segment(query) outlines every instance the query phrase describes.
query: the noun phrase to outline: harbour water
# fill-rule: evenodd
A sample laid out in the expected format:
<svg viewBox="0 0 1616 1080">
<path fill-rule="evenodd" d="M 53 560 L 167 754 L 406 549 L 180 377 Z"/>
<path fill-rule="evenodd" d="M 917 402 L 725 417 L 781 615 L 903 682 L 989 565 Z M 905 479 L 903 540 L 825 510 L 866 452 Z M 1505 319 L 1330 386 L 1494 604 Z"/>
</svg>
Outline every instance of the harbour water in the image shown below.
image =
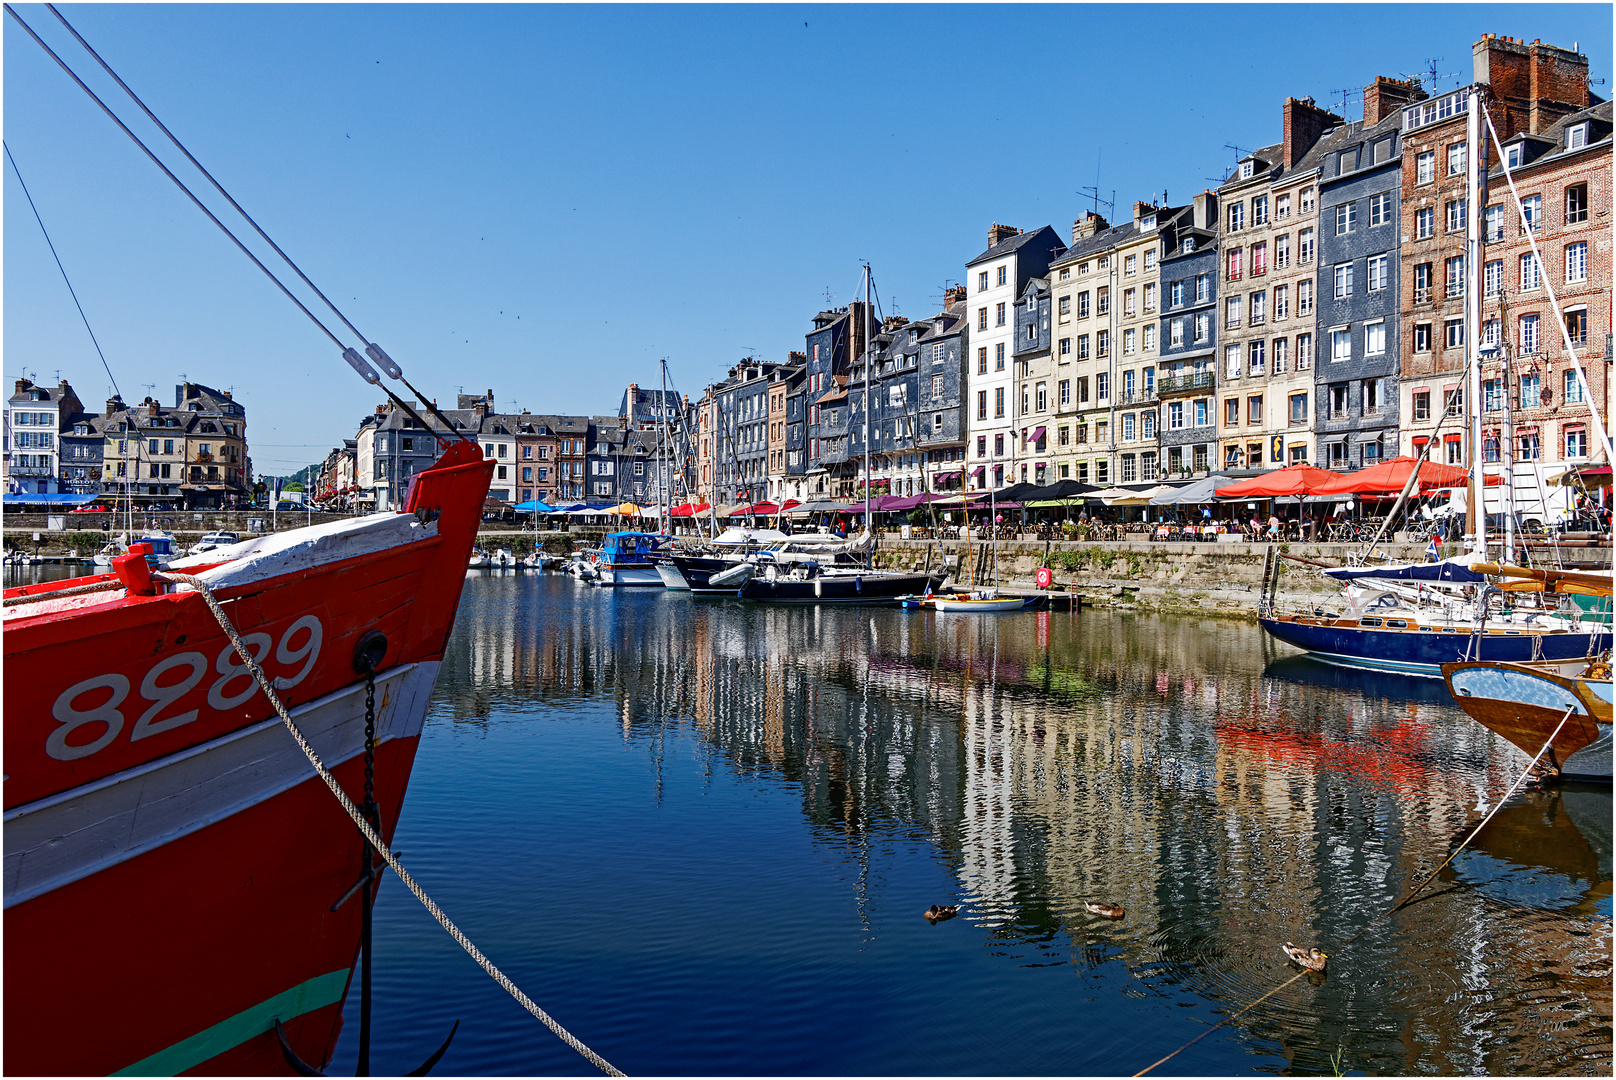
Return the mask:
<svg viewBox="0 0 1616 1080">
<path fill-rule="evenodd" d="M 1160 1067 L 1158 1074 L 1598 1074 L 1612 1072 L 1610 790 L 1532 790 L 1515 797 L 1413 906 L 1378 918 L 1447 856 L 1516 777 L 1526 759 L 1448 704 L 1440 682 L 1335 669 L 1295 654 L 1245 623 L 1090 611 L 960 615 L 868 608 L 771 607 L 660 590 L 594 590 L 562 575 L 471 574 L 394 841 L 408 867 L 477 944 L 558 1020 L 629 1075 L 1131 1074 L 1191 1040 L 1295 974 L 1278 947 L 1287 940 L 1332 952 L 1327 978 L 1302 978 Z M 377 906 L 373 1072 L 413 1068 L 461 1021 L 441 1074 L 588 1074 L 593 1071 L 485 976 L 394 879 L 384 883 Z M 357 983 L 331 1074 L 354 1071 L 358 1031 Z M 50 566 L 7 570 L 7 585 L 68 573 Z M 960 903 L 960 917 L 933 925 L 921 916 L 928 905 Z M 1089 899 L 1124 905 L 1121 921 L 1087 914 Z"/>
<path fill-rule="evenodd" d="M 654 590 L 594 590 L 563 576 L 472 576 L 426 728 L 395 844 L 424 885 L 498 965 L 573 1032 L 628 1074 L 1129 1074 L 1152 1063 L 1295 974 L 1279 948 L 1286 940 L 1334 952 L 1326 979 L 1302 979 L 1161 1067 L 1161 1075 L 1248 1073 L 1609 1074 L 1611 1070 L 1611 799 L 1608 790 L 1519 794 L 1413 906 L 1375 921 L 1443 859 L 1517 775 L 1525 759 L 1446 703 L 1440 682 L 1344 671 L 1272 647 L 1248 624 L 1093 612 L 950 615 L 877 608 L 770 607 Z M 461 1020 L 442 1071 L 480 1074 L 589 1073 L 590 1069 L 482 974 L 395 880 L 378 899 L 374 1069 L 412 1068 Z M 351 994 L 334 1073 L 354 1067 L 358 994 Z M 921 916 L 928 905 L 959 903 L 960 917 L 933 925 Z M 1121 921 L 1088 915 L 1087 899 L 1123 904 Z"/>
</svg>

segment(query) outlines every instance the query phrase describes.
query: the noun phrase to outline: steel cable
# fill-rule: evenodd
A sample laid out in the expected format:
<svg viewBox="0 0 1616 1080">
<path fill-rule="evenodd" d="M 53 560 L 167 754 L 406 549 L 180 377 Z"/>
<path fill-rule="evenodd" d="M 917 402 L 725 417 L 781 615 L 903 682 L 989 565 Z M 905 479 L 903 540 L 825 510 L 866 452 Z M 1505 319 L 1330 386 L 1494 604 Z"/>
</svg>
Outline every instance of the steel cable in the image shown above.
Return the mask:
<svg viewBox="0 0 1616 1080">
<path fill-rule="evenodd" d="M 408 873 L 361 811 L 345 793 L 296 724 L 249 650 L 245 646 L 208 585 L 196 576 L 166 572 L 153 572 L 154 580 L 188 585 L 199 593 L 282 721 L 318 774 L 368 841 L 433 917 L 491 978 L 566 1044 L 607 1075 L 621 1077 L 625 1075 L 569 1032 L 522 991 L 470 941 Z"/>
</svg>

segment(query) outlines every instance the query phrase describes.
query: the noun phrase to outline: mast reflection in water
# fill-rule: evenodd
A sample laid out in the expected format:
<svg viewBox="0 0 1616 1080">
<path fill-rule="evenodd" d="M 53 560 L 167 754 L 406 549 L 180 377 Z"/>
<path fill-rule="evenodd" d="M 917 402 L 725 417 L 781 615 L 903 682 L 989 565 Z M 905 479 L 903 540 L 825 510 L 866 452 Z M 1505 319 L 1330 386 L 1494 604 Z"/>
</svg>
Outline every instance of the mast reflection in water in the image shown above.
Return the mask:
<svg viewBox="0 0 1616 1080">
<path fill-rule="evenodd" d="M 1170 1062 L 1164 1074 L 1300 1071 L 1393 1073 L 1611 1073 L 1610 794 L 1520 795 L 1411 908 L 1370 924 L 1443 859 L 1526 762 L 1445 701 L 1439 681 L 1361 674 L 1268 652 L 1259 628 L 1221 621 L 1035 612 L 990 617 L 858 608 L 773 607 L 659 591 L 590 589 L 567 577 L 494 576 L 469 581 L 397 836 L 407 865 L 517 983 L 613 1063 L 631 1074 L 1115 1074 L 1139 1070 L 1294 974 L 1278 946 L 1288 940 L 1333 949 L 1371 927 L 1319 980 L 1301 980 Z M 459 1073 L 584 1073 L 589 1067 L 506 999 L 392 881 L 378 902 L 376 1036 L 383 1059 L 412 1060 L 453 1017 L 464 1023 L 443 1069 Z M 962 904 L 960 918 L 931 926 L 920 914 L 931 904 Z M 1122 904 L 1120 922 L 1087 915 L 1088 899 Z M 333 1069 L 351 1066 L 352 1034 Z"/>
</svg>

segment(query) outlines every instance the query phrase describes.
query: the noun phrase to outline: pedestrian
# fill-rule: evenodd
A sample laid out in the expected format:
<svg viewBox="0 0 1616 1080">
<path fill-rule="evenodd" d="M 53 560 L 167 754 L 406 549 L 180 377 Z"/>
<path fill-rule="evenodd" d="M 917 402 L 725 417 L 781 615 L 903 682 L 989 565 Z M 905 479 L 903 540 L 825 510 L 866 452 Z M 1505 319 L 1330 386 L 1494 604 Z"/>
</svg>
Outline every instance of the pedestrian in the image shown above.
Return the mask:
<svg viewBox="0 0 1616 1080">
<path fill-rule="evenodd" d="M 1272 512 L 1269 519 L 1269 532 L 1271 537 L 1276 540 L 1280 537 L 1280 520 L 1276 513 Z"/>
</svg>

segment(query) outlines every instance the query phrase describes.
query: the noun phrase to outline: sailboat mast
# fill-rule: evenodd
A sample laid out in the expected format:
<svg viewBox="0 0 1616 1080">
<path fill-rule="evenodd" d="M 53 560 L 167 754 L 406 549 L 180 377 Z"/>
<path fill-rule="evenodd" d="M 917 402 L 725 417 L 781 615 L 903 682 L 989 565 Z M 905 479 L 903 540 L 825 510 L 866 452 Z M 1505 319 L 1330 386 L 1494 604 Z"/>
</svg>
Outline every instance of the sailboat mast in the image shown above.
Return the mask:
<svg viewBox="0 0 1616 1080">
<path fill-rule="evenodd" d="M 870 506 L 870 494 L 872 482 L 870 449 L 871 427 L 870 421 L 872 405 L 870 394 L 873 340 L 871 332 L 871 266 L 865 264 L 864 353 L 865 362 L 864 413 L 864 510 L 865 529 L 874 535 Z"/>
<path fill-rule="evenodd" d="M 1473 538 L 1472 550 L 1485 556 L 1487 552 L 1486 517 L 1483 495 L 1485 482 L 1481 450 L 1481 392 L 1480 331 L 1481 223 L 1485 206 L 1480 196 L 1483 141 L 1481 123 L 1481 88 L 1477 85 L 1468 96 L 1466 173 L 1467 185 L 1466 244 L 1464 322 L 1469 378 L 1464 390 L 1468 425 L 1469 496 L 1467 500 L 1467 530 Z"/>
</svg>

